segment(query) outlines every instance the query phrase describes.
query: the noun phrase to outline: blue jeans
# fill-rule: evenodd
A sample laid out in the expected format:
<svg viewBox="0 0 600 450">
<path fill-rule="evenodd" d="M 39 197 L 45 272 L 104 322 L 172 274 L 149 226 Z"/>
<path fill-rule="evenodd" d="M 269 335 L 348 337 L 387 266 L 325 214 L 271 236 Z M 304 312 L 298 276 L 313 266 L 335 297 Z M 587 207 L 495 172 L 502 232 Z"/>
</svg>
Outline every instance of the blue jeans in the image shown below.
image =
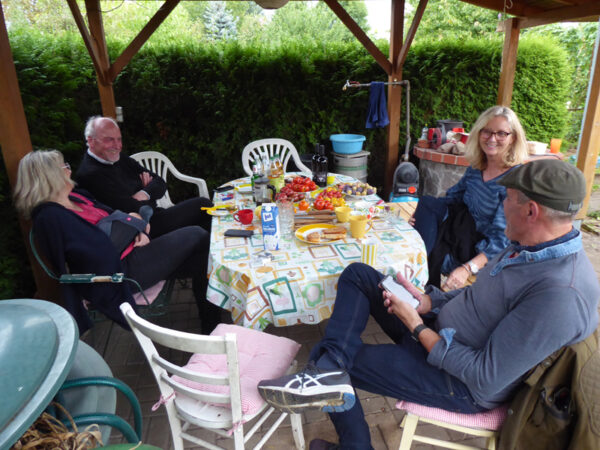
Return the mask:
<svg viewBox="0 0 600 450">
<path fill-rule="evenodd" d="M 326 329 L 325 336 L 311 352 L 310 360 L 317 361 L 324 353 L 349 373 L 354 387 L 378 394 L 434 407 L 466 413 L 473 413 L 486 410 L 475 403 L 466 385 L 453 376 L 427 363 L 427 350 L 411 338 L 410 332 L 396 316 L 389 314 L 383 304 L 382 290 L 377 286 L 384 276 L 366 264 L 354 263 L 347 267 L 340 276 L 334 310 Z M 358 397 L 354 406 L 349 411 L 329 414 L 337 431 L 342 449 L 371 449 L 370 434 Z M 360 336 L 366 325 L 369 315 L 373 316 L 383 330 L 396 344 L 367 345 L 362 343 Z"/>
<path fill-rule="evenodd" d="M 429 256 L 436 242 L 439 228 L 441 224 L 447 216 L 448 209 L 446 204 L 444 198 L 437 198 L 430 196 L 424 196 L 419 199 L 416 210 L 414 214 L 415 222 L 414 228 L 419 232 L 424 242 L 428 256 Z"/>
</svg>

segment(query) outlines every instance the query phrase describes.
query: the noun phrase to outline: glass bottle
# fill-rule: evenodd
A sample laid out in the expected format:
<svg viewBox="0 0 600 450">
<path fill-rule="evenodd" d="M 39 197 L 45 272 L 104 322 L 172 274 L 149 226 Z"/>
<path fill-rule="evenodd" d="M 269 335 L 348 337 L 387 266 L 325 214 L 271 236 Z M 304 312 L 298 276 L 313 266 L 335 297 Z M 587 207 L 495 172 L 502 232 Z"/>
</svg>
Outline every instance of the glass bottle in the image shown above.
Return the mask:
<svg viewBox="0 0 600 450">
<path fill-rule="evenodd" d="M 326 187 L 327 183 L 328 163 L 328 159 L 325 153 L 325 146 L 321 144 L 319 147 L 317 161 L 317 172 L 313 174 L 313 181 L 320 187 Z"/>
<path fill-rule="evenodd" d="M 263 154 L 262 157 L 263 175 L 268 177 L 270 172 L 270 164 L 269 157 L 267 154 Z"/>
<path fill-rule="evenodd" d="M 254 188 L 254 184 L 256 179 L 260 177 L 260 171 L 258 167 L 258 164 L 253 164 L 252 169 L 251 183 L 252 189 Z"/>
<path fill-rule="evenodd" d="M 270 169 L 268 177 L 270 181 L 268 183 L 275 187 L 276 191 L 279 192 L 284 184 L 284 180 L 281 166 L 281 162 L 279 161 L 279 157 L 275 155 L 275 156 L 271 157 L 270 164 Z"/>
<path fill-rule="evenodd" d="M 318 185 L 317 181 L 319 170 L 319 159 L 320 145 L 321 144 L 317 143 L 314 148 L 314 153 L 311 162 L 311 168 L 313 175 L 313 182 L 317 183 Z"/>
</svg>

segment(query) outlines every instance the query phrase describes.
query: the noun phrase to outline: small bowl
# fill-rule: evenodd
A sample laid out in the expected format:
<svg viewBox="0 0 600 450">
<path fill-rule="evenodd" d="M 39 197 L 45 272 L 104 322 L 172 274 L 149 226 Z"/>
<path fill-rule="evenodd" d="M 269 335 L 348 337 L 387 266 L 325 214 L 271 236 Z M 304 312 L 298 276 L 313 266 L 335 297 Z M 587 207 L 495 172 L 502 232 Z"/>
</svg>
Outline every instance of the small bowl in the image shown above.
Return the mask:
<svg viewBox="0 0 600 450">
<path fill-rule="evenodd" d="M 359 153 L 362 149 L 363 143 L 366 139 L 366 137 L 362 135 L 350 134 L 335 134 L 330 136 L 330 139 L 332 143 L 333 151 L 339 154 L 352 154 Z"/>
</svg>

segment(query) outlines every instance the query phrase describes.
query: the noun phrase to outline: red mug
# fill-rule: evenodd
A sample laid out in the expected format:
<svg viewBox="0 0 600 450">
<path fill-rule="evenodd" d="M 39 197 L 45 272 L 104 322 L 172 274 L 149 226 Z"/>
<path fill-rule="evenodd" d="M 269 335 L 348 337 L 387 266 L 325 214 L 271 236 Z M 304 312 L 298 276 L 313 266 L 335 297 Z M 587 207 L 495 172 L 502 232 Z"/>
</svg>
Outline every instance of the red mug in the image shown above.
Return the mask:
<svg viewBox="0 0 600 450">
<path fill-rule="evenodd" d="M 245 225 L 247 225 L 251 224 L 254 216 L 254 211 L 251 209 L 244 209 L 236 212 L 233 216 L 235 220 Z"/>
</svg>

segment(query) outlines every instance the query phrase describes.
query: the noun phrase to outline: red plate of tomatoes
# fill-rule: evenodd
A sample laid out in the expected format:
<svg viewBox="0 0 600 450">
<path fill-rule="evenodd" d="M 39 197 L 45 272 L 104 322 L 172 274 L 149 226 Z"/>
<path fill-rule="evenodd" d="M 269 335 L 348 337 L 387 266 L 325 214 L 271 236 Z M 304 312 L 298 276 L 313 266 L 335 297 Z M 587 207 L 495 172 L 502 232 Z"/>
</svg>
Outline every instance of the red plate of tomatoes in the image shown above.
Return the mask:
<svg viewBox="0 0 600 450">
<path fill-rule="evenodd" d="M 301 176 L 293 177 L 293 180 L 285 185 L 277 195 L 276 200 L 288 200 L 295 203 L 304 200 L 306 192 L 310 192 L 315 190 L 319 187 L 309 178 Z"/>
<path fill-rule="evenodd" d="M 291 182 L 287 183 L 285 187 L 289 187 L 295 192 L 310 192 L 319 188 L 310 178 L 302 176 L 295 176 Z"/>
</svg>

